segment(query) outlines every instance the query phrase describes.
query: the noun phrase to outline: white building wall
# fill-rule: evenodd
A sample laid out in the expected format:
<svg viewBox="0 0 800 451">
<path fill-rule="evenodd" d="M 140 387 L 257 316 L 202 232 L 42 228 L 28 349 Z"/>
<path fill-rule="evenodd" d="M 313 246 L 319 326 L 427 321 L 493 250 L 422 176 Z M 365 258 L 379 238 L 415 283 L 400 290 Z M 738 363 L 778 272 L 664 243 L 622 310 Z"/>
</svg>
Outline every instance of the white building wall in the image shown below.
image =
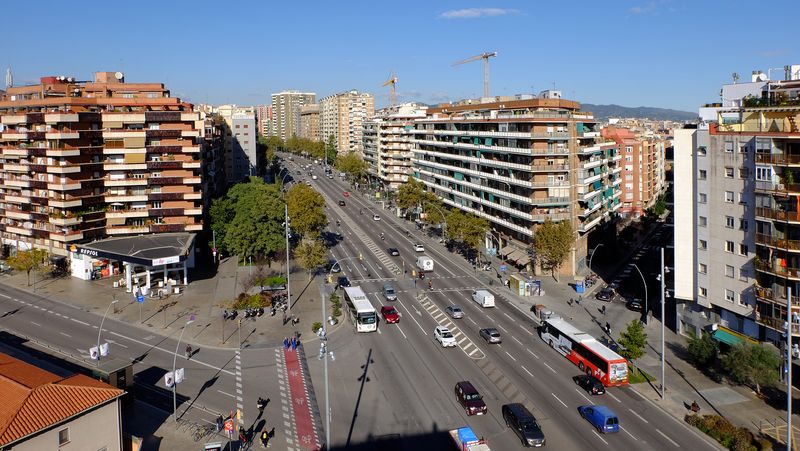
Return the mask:
<svg viewBox="0 0 800 451">
<path fill-rule="evenodd" d="M 674 155 L 673 159 L 674 189 L 674 270 L 675 298 L 688 301 L 695 301 L 697 293 L 696 280 L 697 264 L 696 255 L 696 200 L 697 192 L 694 186 L 695 178 L 694 156 L 698 131 L 697 129 L 679 129 L 674 131 Z"/>
</svg>

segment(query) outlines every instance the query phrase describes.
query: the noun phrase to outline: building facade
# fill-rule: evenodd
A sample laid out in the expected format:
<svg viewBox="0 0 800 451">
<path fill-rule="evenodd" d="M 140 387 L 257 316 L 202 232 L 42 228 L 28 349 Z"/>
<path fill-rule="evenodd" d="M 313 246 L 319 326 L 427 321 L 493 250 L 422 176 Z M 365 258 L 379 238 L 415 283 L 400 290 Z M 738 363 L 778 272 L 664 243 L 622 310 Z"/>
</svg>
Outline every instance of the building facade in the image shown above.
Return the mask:
<svg viewBox="0 0 800 451">
<path fill-rule="evenodd" d="M 368 93 L 361 93 L 355 90 L 324 97 L 320 101 L 320 127 L 322 140 L 327 142 L 329 136 L 334 136 L 337 152 L 344 153 L 350 153 L 355 152 L 361 154 L 363 150 L 363 132 L 365 122 L 374 115 L 374 97 Z"/>
<path fill-rule="evenodd" d="M 227 171 L 227 175 L 229 182 L 235 182 L 240 181 L 250 176 L 258 176 L 258 171 L 257 140 L 256 119 L 254 115 L 249 113 L 236 113 L 231 116 L 231 131 L 229 153 L 226 159 Z"/>
<path fill-rule="evenodd" d="M 299 133 L 297 137 L 308 139 L 314 141 L 321 141 L 320 124 L 320 109 L 319 104 L 308 104 L 303 106 L 300 111 Z"/>
<path fill-rule="evenodd" d="M 269 132 L 271 123 L 272 113 L 272 105 L 260 105 L 256 107 L 257 131 L 259 136 L 268 136 L 271 134 Z"/>
<path fill-rule="evenodd" d="M 580 111 L 580 103 L 561 99 L 557 92 L 545 92 L 538 98 L 500 97 L 489 103 L 471 101 L 428 108 L 426 118 L 415 121 L 413 158 L 413 176 L 424 184 L 448 205 L 489 219 L 492 233 L 487 237 L 486 248 L 507 257 L 521 266 L 529 266 L 531 259 L 528 250 L 538 226 L 546 220 L 569 221 L 576 238 L 572 253 L 561 269 L 566 274 L 577 274 L 585 269 L 587 250 L 587 234 L 605 220 L 609 219 L 620 208 L 621 158 L 617 144 L 601 138 L 598 125 L 590 113 Z"/>
<path fill-rule="evenodd" d="M 316 93 L 303 93 L 296 91 L 284 91 L 272 95 L 272 115 L 269 135 L 278 137 L 285 141 L 294 136 L 299 136 L 300 132 L 300 113 L 302 106 L 316 103 Z"/>
<path fill-rule="evenodd" d="M 407 181 L 411 173 L 411 162 L 415 121 L 426 117 L 426 106 L 414 103 L 408 103 L 379 110 L 375 117 L 365 122 L 364 131 L 363 157 L 368 166 L 370 175 L 378 179 L 386 190 L 394 190 Z"/>
<path fill-rule="evenodd" d="M 162 232 L 199 231 L 203 230 L 200 138 L 204 125 L 199 112 L 194 112 L 191 105 L 169 96 L 169 91 L 161 83 L 125 83 L 123 73 L 97 72 L 94 82 L 80 82 L 68 77 L 42 77 L 40 84 L 10 88 L 0 100 L 0 122 L 6 127 L 0 136 L 0 181 L 0 226 L 4 244 L 23 249 L 35 246 L 66 256 L 68 244 L 112 236 Z"/>
</svg>

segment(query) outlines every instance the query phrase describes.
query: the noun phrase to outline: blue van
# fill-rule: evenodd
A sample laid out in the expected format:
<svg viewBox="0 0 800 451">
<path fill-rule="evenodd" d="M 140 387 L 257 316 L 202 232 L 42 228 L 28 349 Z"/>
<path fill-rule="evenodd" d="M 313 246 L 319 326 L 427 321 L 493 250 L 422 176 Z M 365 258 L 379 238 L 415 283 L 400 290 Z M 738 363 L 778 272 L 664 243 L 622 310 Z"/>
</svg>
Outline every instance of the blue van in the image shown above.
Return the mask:
<svg viewBox="0 0 800 451">
<path fill-rule="evenodd" d="M 579 407 L 579 411 L 582 417 L 586 419 L 601 433 L 614 433 L 619 431 L 619 421 L 616 415 L 608 407 L 596 405 L 587 405 Z"/>
</svg>

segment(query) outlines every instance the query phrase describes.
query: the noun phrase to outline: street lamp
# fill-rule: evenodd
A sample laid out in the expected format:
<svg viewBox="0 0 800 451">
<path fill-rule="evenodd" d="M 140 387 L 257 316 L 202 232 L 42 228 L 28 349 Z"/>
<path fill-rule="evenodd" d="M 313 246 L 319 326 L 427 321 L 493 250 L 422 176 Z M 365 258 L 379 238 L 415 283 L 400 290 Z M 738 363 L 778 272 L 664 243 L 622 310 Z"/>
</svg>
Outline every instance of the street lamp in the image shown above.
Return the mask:
<svg viewBox="0 0 800 451">
<path fill-rule="evenodd" d="M 634 262 L 633 266 L 637 271 L 639 274 L 643 283 L 644 289 L 644 299 L 645 303 L 644 308 L 644 312 L 645 324 L 649 323 L 648 322 L 648 302 L 647 289 L 647 285 L 642 273 L 636 264 Z"/>
<path fill-rule="evenodd" d="M 588 268 L 591 274 L 592 271 L 592 261 L 593 257 L 595 254 L 597 249 L 603 245 L 603 243 L 598 243 L 594 248 L 589 258 L 589 266 Z"/>
<path fill-rule="evenodd" d="M 183 328 L 179 337 L 174 355 L 173 362 L 172 372 L 173 378 L 172 390 L 173 398 L 173 415 L 176 423 L 178 421 L 177 414 L 176 391 L 177 379 L 175 375 L 176 369 L 176 365 L 177 353 L 179 349 L 183 334 L 189 325 L 194 322 L 194 315 L 192 315 Z"/>
<path fill-rule="evenodd" d="M 113 299 L 109 304 L 107 308 L 101 321 L 100 327 L 98 332 L 97 345 L 97 366 L 99 366 L 101 356 L 100 345 L 100 341 L 103 325 L 107 315 L 112 306 L 118 302 L 117 299 Z"/>
<path fill-rule="evenodd" d="M 665 342 L 664 334 L 665 322 L 665 273 L 669 273 L 669 269 L 664 266 L 664 249 L 662 246 L 661 251 L 661 273 L 657 277 L 661 284 L 661 304 L 660 308 L 661 314 L 661 377 L 661 399 L 663 400 L 665 396 Z"/>
<path fill-rule="evenodd" d="M 287 306 L 288 316 L 291 317 L 291 307 L 292 303 L 291 299 L 290 280 L 290 255 L 289 230 L 288 203 L 285 201 L 285 221 L 284 221 L 286 248 L 286 272 Z M 287 170 L 286 173 L 280 181 L 285 193 L 285 186 L 284 181 L 290 173 L 285 167 L 284 169 L 277 174 L 280 174 L 283 170 Z"/>
</svg>

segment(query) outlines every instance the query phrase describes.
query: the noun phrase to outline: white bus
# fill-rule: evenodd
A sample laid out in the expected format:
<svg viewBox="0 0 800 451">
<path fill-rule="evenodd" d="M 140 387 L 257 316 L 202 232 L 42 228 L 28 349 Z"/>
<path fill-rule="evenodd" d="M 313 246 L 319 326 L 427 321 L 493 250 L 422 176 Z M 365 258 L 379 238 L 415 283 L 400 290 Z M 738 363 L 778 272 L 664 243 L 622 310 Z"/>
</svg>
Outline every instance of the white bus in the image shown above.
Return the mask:
<svg viewBox="0 0 800 451">
<path fill-rule="evenodd" d="M 350 319 L 354 325 L 357 332 L 373 332 L 377 330 L 377 312 L 368 299 L 366 295 L 359 286 L 344 288 L 346 301 Z"/>
</svg>

